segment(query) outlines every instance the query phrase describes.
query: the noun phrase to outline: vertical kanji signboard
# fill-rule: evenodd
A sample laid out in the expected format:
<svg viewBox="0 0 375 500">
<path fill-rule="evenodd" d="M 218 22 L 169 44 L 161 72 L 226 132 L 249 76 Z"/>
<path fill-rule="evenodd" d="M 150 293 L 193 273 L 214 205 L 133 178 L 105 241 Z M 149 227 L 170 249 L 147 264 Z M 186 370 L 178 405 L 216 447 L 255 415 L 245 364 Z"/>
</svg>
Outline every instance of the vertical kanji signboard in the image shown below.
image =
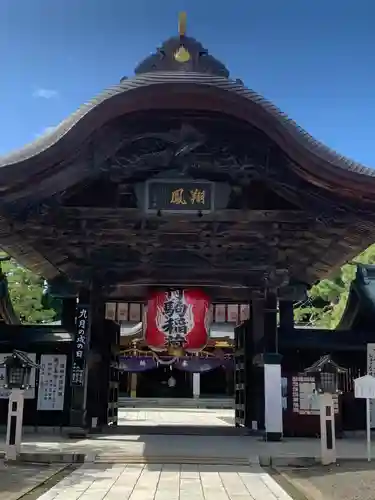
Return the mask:
<svg viewBox="0 0 375 500">
<path fill-rule="evenodd" d="M 89 307 L 84 305 L 78 305 L 77 310 L 76 335 L 73 348 L 72 369 L 71 386 L 84 386 L 84 378 L 86 362 L 87 345 L 88 341 L 89 317 Z"/>
</svg>

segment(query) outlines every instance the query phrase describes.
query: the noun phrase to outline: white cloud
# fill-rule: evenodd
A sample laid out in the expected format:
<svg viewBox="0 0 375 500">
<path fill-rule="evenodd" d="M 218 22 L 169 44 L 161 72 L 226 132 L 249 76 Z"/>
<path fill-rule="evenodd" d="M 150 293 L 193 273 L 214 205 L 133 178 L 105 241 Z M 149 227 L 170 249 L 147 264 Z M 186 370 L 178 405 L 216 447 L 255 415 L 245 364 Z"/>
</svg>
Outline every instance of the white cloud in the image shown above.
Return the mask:
<svg viewBox="0 0 375 500">
<path fill-rule="evenodd" d="M 52 132 L 58 127 L 54 126 L 48 126 L 50 127 L 46 127 L 42 133 L 45 134 L 47 134 Z"/>
<path fill-rule="evenodd" d="M 58 127 L 56 126 L 50 126 L 45 128 L 39 133 L 35 134 L 35 137 L 38 138 L 39 138 L 52 132 Z"/>
<path fill-rule="evenodd" d="M 33 93 L 33 97 L 37 98 L 50 99 L 58 97 L 59 94 L 57 90 L 52 89 L 38 88 Z"/>
</svg>

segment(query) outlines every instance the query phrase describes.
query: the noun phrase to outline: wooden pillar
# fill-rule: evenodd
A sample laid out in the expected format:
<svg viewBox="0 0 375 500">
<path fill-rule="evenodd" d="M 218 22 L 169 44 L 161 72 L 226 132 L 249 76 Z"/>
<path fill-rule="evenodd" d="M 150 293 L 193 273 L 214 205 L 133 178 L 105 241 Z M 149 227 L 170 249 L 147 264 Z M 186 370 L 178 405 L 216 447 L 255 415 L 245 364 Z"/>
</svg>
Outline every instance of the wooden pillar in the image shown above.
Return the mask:
<svg viewBox="0 0 375 500">
<path fill-rule="evenodd" d="M 113 322 L 105 320 L 105 302 L 101 294 L 98 286 L 95 292 L 93 291 L 91 303 L 92 311 L 92 325 L 88 372 L 88 390 L 87 413 L 87 422 L 90 427 L 99 427 L 107 425 L 108 421 L 108 404 L 111 392 L 111 382 L 110 378 L 111 370 L 111 346 L 116 340 L 114 335 L 116 326 Z"/>
<path fill-rule="evenodd" d="M 73 349 L 71 379 L 71 397 L 70 426 L 79 429 L 89 429 L 95 419 L 95 425 L 105 425 L 107 421 L 108 393 L 110 365 L 111 361 L 110 357 L 111 345 L 113 341 L 113 328 L 105 332 L 104 321 L 105 304 L 100 292 L 100 287 L 94 283 L 89 290 L 82 290 L 79 295 L 76 310 L 75 339 L 73 343 Z"/>
<path fill-rule="evenodd" d="M 235 427 L 246 427 L 246 415 L 247 393 L 249 386 L 249 381 L 246 373 L 245 350 L 245 325 L 241 324 L 235 328 L 235 351 L 234 355 L 235 365 L 235 419 Z"/>
<path fill-rule="evenodd" d="M 273 291 L 267 290 L 266 294 L 265 309 L 264 340 L 263 365 L 264 387 L 264 416 L 265 438 L 268 441 L 277 441 L 281 440 L 283 431 L 282 399 L 281 376 L 281 357 L 279 354 L 277 316 L 277 294 Z"/>
<path fill-rule="evenodd" d="M 294 329 L 294 313 L 293 302 L 284 300 L 279 302 L 279 319 L 280 331 L 290 331 Z"/>
<path fill-rule="evenodd" d="M 229 397 L 233 397 L 234 393 L 234 364 L 229 364 L 225 367 L 226 385 L 226 395 Z"/>
<path fill-rule="evenodd" d="M 277 317 L 277 296 L 275 292 L 268 290 L 267 289 L 266 294 L 264 312 L 264 347 L 263 352 L 268 353 L 278 353 L 278 340 Z"/>
<path fill-rule="evenodd" d="M 251 301 L 251 310 L 250 319 L 252 326 L 252 333 L 254 346 L 256 352 L 261 352 L 262 348 L 259 344 L 263 342 L 264 336 L 264 330 L 265 326 L 264 322 L 265 308 L 265 299 L 256 299 Z"/>
<path fill-rule="evenodd" d="M 87 358 L 89 353 L 91 332 L 92 323 L 90 302 L 92 297 L 90 293 L 87 289 L 81 291 L 79 295 L 76 310 L 76 315 L 75 336 L 73 344 L 71 376 L 70 381 L 71 389 L 70 426 L 81 430 L 87 428 L 86 409 L 87 393 L 88 371 Z"/>
<path fill-rule="evenodd" d="M 137 396 L 137 385 L 138 379 L 137 374 L 136 372 L 132 372 L 130 375 L 130 397 L 132 398 L 136 398 Z"/>
<path fill-rule="evenodd" d="M 254 351 L 251 370 L 252 374 L 252 383 L 248 389 L 251 393 L 252 405 L 252 426 L 254 430 L 262 430 L 264 427 L 264 392 L 263 371 L 260 367 L 260 363 L 259 358 L 262 354 L 264 349 L 265 313 L 265 299 L 254 299 L 251 303 L 251 313 L 250 318 L 252 326 L 252 332 L 254 347 Z"/>
<path fill-rule="evenodd" d="M 77 301 L 76 297 L 67 297 L 62 299 L 61 323 L 63 327 L 72 332 L 75 328 Z"/>
<path fill-rule="evenodd" d="M 254 354 L 253 345 L 252 326 L 250 320 L 247 320 L 235 328 L 234 374 L 233 375 L 234 380 L 235 412 L 235 427 L 245 427 L 249 429 L 253 429 L 254 413 L 256 410 L 256 402 L 254 396 L 255 392 L 254 375 L 254 371 L 252 362 Z"/>
<path fill-rule="evenodd" d="M 257 423 L 258 429 L 265 430 L 265 436 L 267 440 L 280 440 L 282 436 L 282 412 L 281 389 L 281 358 L 278 353 L 277 301 L 277 294 L 272 290 L 266 290 L 265 299 L 253 301 L 252 314 L 252 322 L 254 334 L 255 347 L 254 365 L 253 370 L 254 392 L 253 396 L 254 402 L 254 419 Z"/>
<path fill-rule="evenodd" d="M 245 408 L 244 423 L 246 428 L 253 429 L 254 415 L 254 373 L 253 366 L 254 346 L 251 321 L 246 321 L 244 324 L 244 353 L 245 375 Z"/>
</svg>

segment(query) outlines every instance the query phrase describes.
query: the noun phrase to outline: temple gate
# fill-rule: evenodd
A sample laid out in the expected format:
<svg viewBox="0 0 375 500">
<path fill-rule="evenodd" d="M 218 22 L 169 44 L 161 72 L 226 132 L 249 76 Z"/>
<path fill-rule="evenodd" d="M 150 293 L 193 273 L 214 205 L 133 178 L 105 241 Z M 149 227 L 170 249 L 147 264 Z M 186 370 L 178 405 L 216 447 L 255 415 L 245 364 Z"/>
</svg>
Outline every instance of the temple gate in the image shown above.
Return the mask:
<svg viewBox="0 0 375 500">
<path fill-rule="evenodd" d="M 237 328 L 237 426 L 265 429 L 268 439 L 280 439 L 282 434 L 280 334 L 293 324 L 293 302 L 303 298 L 309 286 L 349 260 L 375 240 L 375 172 L 341 156 L 315 140 L 281 112 L 237 78 L 182 28 L 177 36 L 171 38 L 137 66 L 134 73 L 77 110 L 50 133 L 22 149 L 0 159 L 0 245 L 20 263 L 47 278 L 53 293 L 64 298 L 63 324 L 76 329 L 73 369 L 69 381 L 72 397 L 70 425 L 87 429 L 94 418 L 105 423 L 103 390 L 97 394 L 97 405 L 90 405 L 88 395 L 98 380 L 99 357 L 105 343 L 105 380 L 110 381 L 111 347 L 103 328 L 105 302 L 115 301 L 144 304 L 154 290 L 202 289 L 214 304 L 249 304 L 251 319 Z"/>
</svg>

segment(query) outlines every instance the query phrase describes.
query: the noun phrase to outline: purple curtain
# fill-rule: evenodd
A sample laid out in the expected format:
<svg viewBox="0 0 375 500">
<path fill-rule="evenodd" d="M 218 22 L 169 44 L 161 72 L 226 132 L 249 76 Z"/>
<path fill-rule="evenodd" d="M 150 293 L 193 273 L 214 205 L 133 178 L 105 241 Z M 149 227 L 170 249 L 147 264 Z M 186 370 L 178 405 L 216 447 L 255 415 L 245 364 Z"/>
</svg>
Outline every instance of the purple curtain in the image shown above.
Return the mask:
<svg viewBox="0 0 375 500">
<path fill-rule="evenodd" d="M 192 372 L 201 373 L 207 372 L 215 369 L 221 366 L 231 366 L 232 360 L 213 358 L 204 358 L 206 359 L 198 358 L 186 358 L 177 361 L 174 365 L 174 367 L 180 370 Z"/>
<path fill-rule="evenodd" d="M 119 359 L 119 370 L 129 372 L 141 372 L 145 371 L 150 370 L 157 367 L 157 364 L 154 358 L 148 357 L 141 357 L 121 356 Z"/>
<path fill-rule="evenodd" d="M 180 370 L 184 371 L 201 373 L 210 371 L 221 366 L 228 367 L 233 366 L 233 359 L 203 358 L 187 358 L 176 358 L 171 366 Z M 119 361 L 119 370 L 129 372 L 141 372 L 153 369 L 163 364 L 163 357 L 160 361 L 160 363 L 155 359 L 151 357 L 120 356 Z M 167 358 L 169 362 L 172 359 Z"/>
</svg>

